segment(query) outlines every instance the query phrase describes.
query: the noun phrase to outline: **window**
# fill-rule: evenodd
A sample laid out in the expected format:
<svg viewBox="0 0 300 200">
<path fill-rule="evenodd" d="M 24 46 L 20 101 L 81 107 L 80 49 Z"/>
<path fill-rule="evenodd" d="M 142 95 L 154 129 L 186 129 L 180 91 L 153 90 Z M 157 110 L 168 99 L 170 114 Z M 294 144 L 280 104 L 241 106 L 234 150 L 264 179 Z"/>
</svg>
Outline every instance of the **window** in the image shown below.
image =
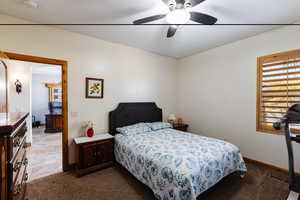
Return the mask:
<svg viewBox="0 0 300 200">
<path fill-rule="evenodd" d="M 273 127 L 273 123 L 282 118 L 286 113 L 287 109 L 291 106 L 295 104 L 300 103 L 300 50 L 296 50 L 292 51 L 286 52 L 265 56 L 258 58 L 257 71 L 257 131 L 272 133 L 276 133 L 280 134 L 282 132 L 276 131 Z"/>
</svg>

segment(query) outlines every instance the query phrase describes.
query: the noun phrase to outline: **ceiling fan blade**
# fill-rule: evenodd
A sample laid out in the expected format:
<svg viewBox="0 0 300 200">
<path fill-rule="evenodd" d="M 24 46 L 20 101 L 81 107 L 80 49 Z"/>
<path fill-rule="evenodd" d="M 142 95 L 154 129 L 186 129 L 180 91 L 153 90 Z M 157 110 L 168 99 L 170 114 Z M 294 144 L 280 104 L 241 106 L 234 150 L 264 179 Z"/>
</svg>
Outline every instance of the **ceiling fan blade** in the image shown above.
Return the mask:
<svg viewBox="0 0 300 200">
<path fill-rule="evenodd" d="M 146 23 L 160 19 L 165 17 L 167 15 L 165 14 L 159 14 L 161 15 L 156 15 L 148 17 L 147 17 L 137 20 L 134 21 L 133 24 L 137 25 Z"/>
<path fill-rule="evenodd" d="M 167 38 L 173 37 L 174 36 L 176 32 L 178 27 L 176 26 L 169 26 L 169 28 L 167 34 Z"/>
<path fill-rule="evenodd" d="M 194 7 L 200 4 L 205 1 L 207 0 L 189 0 L 190 4 L 191 2 L 191 7 Z"/>
<path fill-rule="evenodd" d="M 190 20 L 194 21 L 195 22 L 207 25 L 212 25 L 216 23 L 217 22 L 217 18 L 214 17 L 209 15 L 198 12 L 190 12 L 191 15 Z"/>
</svg>

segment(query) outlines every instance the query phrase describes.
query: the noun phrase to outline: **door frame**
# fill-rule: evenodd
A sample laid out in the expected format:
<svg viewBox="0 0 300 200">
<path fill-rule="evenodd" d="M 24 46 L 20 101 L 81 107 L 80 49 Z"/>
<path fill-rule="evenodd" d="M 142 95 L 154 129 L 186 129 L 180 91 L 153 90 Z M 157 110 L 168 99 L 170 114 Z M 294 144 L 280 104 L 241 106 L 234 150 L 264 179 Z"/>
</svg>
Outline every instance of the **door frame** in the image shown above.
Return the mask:
<svg viewBox="0 0 300 200">
<path fill-rule="evenodd" d="M 63 128 L 62 133 L 63 137 L 62 142 L 62 147 L 63 171 L 67 171 L 71 169 L 71 167 L 69 163 L 69 155 L 68 134 L 68 62 L 64 60 L 60 60 L 48 58 L 34 56 L 7 52 L 3 52 L 8 58 L 8 59 L 21 61 L 38 63 L 54 65 L 60 65 L 61 67 L 62 73 L 61 77 L 62 83 L 62 101 L 63 107 L 62 111 L 63 119 Z"/>
</svg>

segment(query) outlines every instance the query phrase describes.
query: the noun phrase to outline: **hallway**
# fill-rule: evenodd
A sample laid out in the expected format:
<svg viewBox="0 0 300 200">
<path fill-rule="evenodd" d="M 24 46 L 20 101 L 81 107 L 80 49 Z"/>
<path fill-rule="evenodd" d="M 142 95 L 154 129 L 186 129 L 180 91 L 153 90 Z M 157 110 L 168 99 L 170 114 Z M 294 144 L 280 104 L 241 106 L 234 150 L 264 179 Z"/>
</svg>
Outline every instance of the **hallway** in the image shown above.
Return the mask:
<svg viewBox="0 0 300 200">
<path fill-rule="evenodd" d="M 28 148 L 28 152 L 29 166 L 28 164 L 29 181 L 30 181 L 56 173 L 62 172 L 62 133 L 44 133 L 44 128 L 43 126 L 39 128 L 33 128 L 32 130 L 33 142 L 32 146 Z"/>
</svg>

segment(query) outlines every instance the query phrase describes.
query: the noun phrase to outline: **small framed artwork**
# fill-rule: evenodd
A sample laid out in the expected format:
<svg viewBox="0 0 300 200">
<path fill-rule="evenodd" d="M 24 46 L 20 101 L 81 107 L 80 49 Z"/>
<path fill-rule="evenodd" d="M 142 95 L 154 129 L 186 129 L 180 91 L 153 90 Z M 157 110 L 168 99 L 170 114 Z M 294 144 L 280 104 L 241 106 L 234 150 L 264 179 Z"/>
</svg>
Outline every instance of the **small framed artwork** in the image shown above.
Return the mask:
<svg viewBox="0 0 300 200">
<path fill-rule="evenodd" d="M 87 76 L 86 81 L 86 98 L 103 98 L 104 94 L 104 89 L 103 91 L 104 85 L 104 80 L 102 79 L 92 78 L 88 78 Z"/>
</svg>

